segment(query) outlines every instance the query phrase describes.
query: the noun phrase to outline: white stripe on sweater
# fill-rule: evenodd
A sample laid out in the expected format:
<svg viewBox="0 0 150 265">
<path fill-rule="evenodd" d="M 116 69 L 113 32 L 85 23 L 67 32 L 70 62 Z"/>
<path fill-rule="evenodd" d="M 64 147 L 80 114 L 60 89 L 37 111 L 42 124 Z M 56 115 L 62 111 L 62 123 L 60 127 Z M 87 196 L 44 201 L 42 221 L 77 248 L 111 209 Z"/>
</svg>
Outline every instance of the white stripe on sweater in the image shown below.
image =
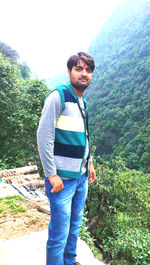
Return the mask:
<svg viewBox="0 0 150 265">
<path fill-rule="evenodd" d="M 72 158 L 60 156 L 56 156 L 53 158 L 57 159 L 54 161 L 56 162 L 56 166 L 58 170 L 64 170 L 78 172 L 80 171 L 80 167 L 82 162 L 82 159 Z"/>
<path fill-rule="evenodd" d="M 78 132 L 84 132 L 84 123 L 82 117 L 72 117 L 63 115 L 59 115 L 61 116 L 59 117 L 56 125 L 56 128 L 69 131 Z"/>
</svg>

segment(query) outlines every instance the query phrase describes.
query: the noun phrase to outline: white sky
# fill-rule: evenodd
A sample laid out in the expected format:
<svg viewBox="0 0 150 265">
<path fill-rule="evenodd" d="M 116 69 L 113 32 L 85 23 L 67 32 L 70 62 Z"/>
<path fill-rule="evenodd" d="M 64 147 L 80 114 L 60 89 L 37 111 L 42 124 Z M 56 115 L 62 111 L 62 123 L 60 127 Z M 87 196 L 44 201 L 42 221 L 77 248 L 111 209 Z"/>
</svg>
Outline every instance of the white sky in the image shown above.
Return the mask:
<svg viewBox="0 0 150 265">
<path fill-rule="evenodd" d="M 45 0 L 0 0 L 0 6 L 1 10 L 0 19 L 0 40 L 8 44 L 19 53 L 21 60 L 26 61 L 31 70 L 36 73 L 39 78 L 50 78 L 66 68 L 66 61 L 70 55 L 79 51 L 87 51 L 92 41 L 99 32 L 103 24 L 110 15 L 114 9 L 122 0 Z"/>
</svg>

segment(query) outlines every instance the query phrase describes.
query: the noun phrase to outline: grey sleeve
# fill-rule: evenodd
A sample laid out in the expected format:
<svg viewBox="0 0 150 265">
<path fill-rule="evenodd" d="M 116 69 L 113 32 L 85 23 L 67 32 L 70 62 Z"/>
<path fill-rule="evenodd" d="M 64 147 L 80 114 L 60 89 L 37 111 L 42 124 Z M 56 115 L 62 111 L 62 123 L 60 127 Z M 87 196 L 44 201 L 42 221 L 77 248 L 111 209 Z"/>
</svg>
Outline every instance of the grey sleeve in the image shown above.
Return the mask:
<svg viewBox="0 0 150 265">
<path fill-rule="evenodd" d="M 47 99 L 46 99 L 42 112 L 37 132 L 37 139 L 38 149 L 43 168 L 46 177 L 52 176 L 57 174 L 56 169 L 56 167 L 54 157 L 54 150 L 55 130 L 55 126 L 60 115 L 62 110 L 62 105 L 60 96 L 58 91 L 56 90 L 52 92 L 51 92 Z"/>
</svg>

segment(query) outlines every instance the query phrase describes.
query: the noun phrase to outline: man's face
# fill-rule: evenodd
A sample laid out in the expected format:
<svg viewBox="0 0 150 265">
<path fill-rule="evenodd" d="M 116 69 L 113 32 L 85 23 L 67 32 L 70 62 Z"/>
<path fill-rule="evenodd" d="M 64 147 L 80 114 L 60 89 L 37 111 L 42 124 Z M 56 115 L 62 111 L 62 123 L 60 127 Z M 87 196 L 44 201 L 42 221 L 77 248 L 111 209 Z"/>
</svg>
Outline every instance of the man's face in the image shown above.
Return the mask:
<svg viewBox="0 0 150 265">
<path fill-rule="evenodd" d="M 90 67 L 82 60 L 79 60 L 76 66 L 73 66 L 72 70 L 70 71 L 68 68 L 68 72 L 70 80 L 71 85 L 76 89 L 83 92 L 88 86 L 91 80 L 92 76 L 92 71 Z"/>
</svg>

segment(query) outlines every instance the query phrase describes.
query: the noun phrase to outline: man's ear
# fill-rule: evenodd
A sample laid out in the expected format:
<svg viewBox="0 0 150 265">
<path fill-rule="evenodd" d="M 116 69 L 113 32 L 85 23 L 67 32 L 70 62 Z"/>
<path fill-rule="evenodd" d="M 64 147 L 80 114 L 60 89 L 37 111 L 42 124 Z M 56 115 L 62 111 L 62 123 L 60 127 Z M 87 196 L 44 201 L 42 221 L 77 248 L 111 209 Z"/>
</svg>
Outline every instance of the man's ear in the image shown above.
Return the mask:
<svg viewBox="0 0 150 265">
<path fill-rule="evenodd" d="M 67 71 L 70 78 L 71 71 L 68 67 Z"/>
</svg>

